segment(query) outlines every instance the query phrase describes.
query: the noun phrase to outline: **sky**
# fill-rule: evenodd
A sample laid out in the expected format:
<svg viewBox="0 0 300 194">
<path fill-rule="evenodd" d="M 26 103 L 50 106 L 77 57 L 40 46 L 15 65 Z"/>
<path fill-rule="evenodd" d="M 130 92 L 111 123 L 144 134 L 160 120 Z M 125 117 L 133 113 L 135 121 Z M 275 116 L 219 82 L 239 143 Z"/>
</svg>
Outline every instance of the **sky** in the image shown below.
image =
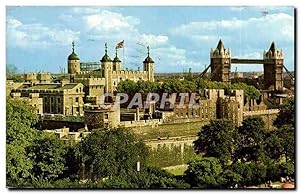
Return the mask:
<svg viewBox="0 0 300 194">
<path fill-rule="evenodd" d="M 269 49 L 272 41 L 274 41 L 278 49 L 282 49 L 284 53 L 284 64 L 290 71 L 294 69 L 294 7 L 222 7 L 188 6 L 179 7 L 163 6 L 102 7 L 46 6 L 7 6 L 6 11 L 6 63 L 15 65 L 20 73 L 27 72 L 49 72 L 58 73 L 67 68 L 67 57 L 72 51 L 72 41 L 75 41 L 75 51 L 80 58 L 81 62 L 98 62 L 104 54 L 104 45 L 107 41 L 109 56 L 113 59 L 115 55 L 115 46 L 124 39 L 124 49 L 119 49 L 118 55 L 122 62 L 122 67 L 135 70 L 143 67 L 143 61 L 147 55 L 147 46 L 150 46 L 150 55 L 155 62 L 155 72 L 183 72 L 191 68 L 193 72 L 202 72 L 210 62 L 210 54 L 211 48 L 216 48 L 219 38 L 223 41 L 225 48 L 230 48 L 232 58 L 239 58 L 262 59 L 263 51 Z M 232 71 L 256 71 L 263 71 L 263 65 L 232 65 Z"/>
</svg>

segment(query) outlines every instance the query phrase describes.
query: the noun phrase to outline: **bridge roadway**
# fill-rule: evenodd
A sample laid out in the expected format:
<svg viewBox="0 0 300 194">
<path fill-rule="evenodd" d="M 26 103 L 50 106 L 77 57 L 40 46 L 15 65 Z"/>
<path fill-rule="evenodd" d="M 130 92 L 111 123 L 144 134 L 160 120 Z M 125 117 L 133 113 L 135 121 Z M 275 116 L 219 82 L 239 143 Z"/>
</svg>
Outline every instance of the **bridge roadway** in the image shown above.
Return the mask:
<svg viewBox="0 0 300 194">
<path fill-rule="evenodd" d="M 257 59 L 244 59 L 232 58 L 231 61 L 232 64 L 272 64 L 275 62 L 269 61 L 271 60 Z"/>
</svg>

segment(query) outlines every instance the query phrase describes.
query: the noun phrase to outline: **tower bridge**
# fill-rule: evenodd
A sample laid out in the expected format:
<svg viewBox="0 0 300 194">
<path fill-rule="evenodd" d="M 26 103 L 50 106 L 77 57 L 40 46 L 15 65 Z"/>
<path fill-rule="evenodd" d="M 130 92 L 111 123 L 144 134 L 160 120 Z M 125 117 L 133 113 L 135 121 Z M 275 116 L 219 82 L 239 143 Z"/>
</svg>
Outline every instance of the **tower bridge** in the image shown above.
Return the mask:
<svg viewBox="0 0 300 194">
<path fill-rule="evenodd" d="M 231 64 L 263 64 L 264 72 L 264 90 L 282 90 L 283 86 L 283 68 L 290 74 L 287 69 L 284 65 L 284 58 L 283 51 L 276 48 L 274 42 L 271 43 L 269 50 L 263 52 L 263 59 L 247 59 L 231 58 L 231 52 L 229 48 L 225 48 L 221 39 L 218 43 L 216 49 L 211 49 L 210 56 L 210 65 L 199 75 L 202 76 L 207 72 L 210 67 L 211 71 L 211 75 L 210 77 L 212 81 L 215 81 L 229 83 L 231 82 L 230 74 L 231 72 Z"/>
</svg>

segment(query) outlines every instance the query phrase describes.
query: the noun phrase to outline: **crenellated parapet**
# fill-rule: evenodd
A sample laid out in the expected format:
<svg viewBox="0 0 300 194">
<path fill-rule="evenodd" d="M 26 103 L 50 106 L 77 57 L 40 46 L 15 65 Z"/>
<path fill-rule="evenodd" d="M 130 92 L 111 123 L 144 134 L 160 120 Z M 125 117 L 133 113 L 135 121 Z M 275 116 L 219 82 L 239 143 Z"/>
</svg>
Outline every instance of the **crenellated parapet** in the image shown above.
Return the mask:
<svg viewBox="0 0 300 194">
<path fill-rule="evenodd" d="M 273 41 L 270 48 L 268 51 L 264 50 L 263 57 L 263 59 L 284 59 L 284 53 L 283 53 L 282 49 L 280 50 L 275 47 L 275 43 Z"/>
<path fill-rule="evenodd" d="M 226 49 L 223 44 L 222 40 L 220 40 L 217 46 L 218 47 L 214 49 L 212 48 L 211 47 L 210 58 L 231 58 L 231 52 L 229 48 Z"/>
<path fill-rule="evenodd" d="M 105 85 L 105 78 L 75 78 L 75 83 L 81 83 L 87 86 L 94 85 Z"/>
</svg>

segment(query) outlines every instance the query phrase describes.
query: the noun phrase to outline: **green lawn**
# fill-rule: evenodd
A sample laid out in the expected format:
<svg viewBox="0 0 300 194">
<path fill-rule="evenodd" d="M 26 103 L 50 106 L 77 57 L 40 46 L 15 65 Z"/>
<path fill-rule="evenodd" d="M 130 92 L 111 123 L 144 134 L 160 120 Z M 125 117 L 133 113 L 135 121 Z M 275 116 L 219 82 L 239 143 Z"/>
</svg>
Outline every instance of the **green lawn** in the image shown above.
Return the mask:
<svg viewBox="0 0 300 194">
<path fill-rule="evenodd" d="M 183 175 L 187 168 L 187 166 L 185 165 L 179 165 L 177 166 L 169 167 L 165 168 L 165 170 L 172 174 L 177 176 L 178 175 Z"/>
</svg>

